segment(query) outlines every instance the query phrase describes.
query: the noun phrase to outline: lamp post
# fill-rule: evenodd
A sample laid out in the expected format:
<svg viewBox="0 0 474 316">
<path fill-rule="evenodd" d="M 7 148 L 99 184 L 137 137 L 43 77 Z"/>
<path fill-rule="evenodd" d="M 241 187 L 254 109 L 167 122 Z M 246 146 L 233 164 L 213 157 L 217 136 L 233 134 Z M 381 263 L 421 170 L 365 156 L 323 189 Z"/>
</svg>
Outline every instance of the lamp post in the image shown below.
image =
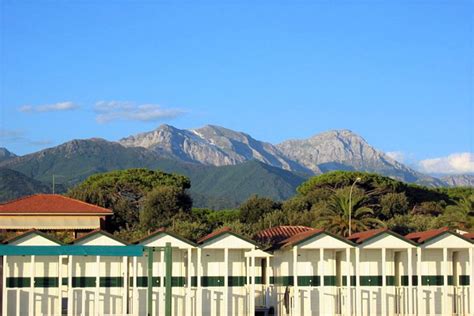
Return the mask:
<svg viewBox="0 0 474 316">
<path fill-rule="evenodd" d="M 359 177 L 357 177 L 353 183 L 350 190 L 349 199 L 349 222 L 348 224 L 349 236 L 351 236 L 351 230 L 352 212 L 352 192 L 354 187 L 357 182 L 361 181 L 361 178 Z"/>
</svg>

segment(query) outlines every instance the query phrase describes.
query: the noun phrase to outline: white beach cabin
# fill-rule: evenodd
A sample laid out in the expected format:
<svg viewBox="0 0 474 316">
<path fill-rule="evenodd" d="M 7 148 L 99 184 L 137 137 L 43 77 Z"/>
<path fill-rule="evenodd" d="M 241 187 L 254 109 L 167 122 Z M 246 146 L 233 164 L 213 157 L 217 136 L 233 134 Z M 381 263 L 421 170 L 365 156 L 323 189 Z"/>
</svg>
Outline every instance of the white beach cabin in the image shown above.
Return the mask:
<svg viewBox="0 0 474 316">
<path fill-rule="evenodd" d="M 356 294 L 355 309 L 362 315 L 413 315 L 413 296 L 415 292 L 413 286 L 413 273 L 415 264 L 413 257 L 416 243 L 386 229 L 376 229 L 351 235 L 348 239 L 357 244 L 355 251 L 355 273 L 358 284 Z"/>
<path fill-rule="evenodd" d="M 269 281 L 268 263 L 271 255 L 258 249 L 255 242 L 232 232 L 229 228 L 223 228 L 204 237 L 198 241 L 198 250 L 197 287 L 198 291 L 197 302 L 197 316 L 210 315 L 253 315 L 257 311 L 266 312 L 269 301 L 267 297 Z"/>
<path fill-rule="evenodd" d="M 70 256 L 63 258 L 63 269 L 67 269 L 65 275 L 69 276 L 67 284 L 72 284 L 67 297 L 67 305 L 68 315 L 128 315 L 128 291 L 129 287 L 128 278 L 128 257 L 116 256 L 110 256 L 104 252 L 104 256 L 99 255 L 95 256 L 86 255 L 82 256 Z M 75 240 L 72 244 L 80 246 L 116 246 L 120 247 L 128 245 L 110 234 L 100 230 L 96 230 L 85 235 Z"/>
<path fill-rule="evenodd" d="M 145 238 L 135 243 L 143 246 L 156 248 L 157 247 L 164 248 L 168 242 L 173 247 L 172 256 L 172 314 L 177 316 L 182 315 L 196 316 L 196 282 L 195 275 L 196 257 L 197 253 L 196 248 L 196 244 L 188 240 L 161 228 Z M 133 311 L 133 315 L 145 315 L 147 310 L 147 275 L 148 259 L 145 255 L 144 257 L 135 257 L 130 268 L 132 272 L 132 284 L 138 284 L 138 287 L 134 287 L 133 300 L 132 305 L 136 307 Z M 157 251 L 153 253 L 153 292 L 152 315 L 164 315 L 165 311 L 165 263 L 163 251 Z"/>
<path fill-rule="evenodd" d="M 3 315 L 19 316 L 22 315 L 43 315 L 60 314 L 61 310 L 61 289 L 59 286 L 64 272 L 60 268 L 60 258 L 56 256 L 15 255 L 13 256 L 3 256 L 3 305 Z M 22 247 L 31 247 L 60 246 L 60 242 L 36 230 L 30 230 L 21 235 L 9 240 L 5 241 L 8 245 Z"/>
<path fill-rule="evenodd" d="M 273 278 L 277 291 L 275 304 L 278 315 L 327 315 L 344 314 L 351 311 L 352 305 L 347 303 L 352 301 L 353 293 L 347 288 L 347 277 L 353 274 L 351 259 L 354 246 L 351 242 L 320 229 L 311 229 L 292 236 L 278 244 L 274 252 L 273 268 L 274 272 Z"/>
<path fill-rule="evenodd" d="M 474 280 L 473 253 L 474 245 L 470 239 L 451 231 L 447 228 L 409 234 L 405 237 L 419 243 L 417 250 L 417 258 L 416 262 L 418 278 L 417 297 L 418 306 L 417 312 L 421 315 L 474 315 Z"/>
</svg>

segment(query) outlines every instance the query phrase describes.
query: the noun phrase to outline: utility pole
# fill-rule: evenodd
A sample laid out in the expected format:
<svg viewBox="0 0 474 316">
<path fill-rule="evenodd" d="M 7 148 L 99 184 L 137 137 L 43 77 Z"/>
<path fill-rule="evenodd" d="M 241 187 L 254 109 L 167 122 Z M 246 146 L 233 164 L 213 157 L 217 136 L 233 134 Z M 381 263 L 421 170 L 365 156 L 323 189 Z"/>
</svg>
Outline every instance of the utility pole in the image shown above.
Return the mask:
<svg viewBox="0 0 474 316">
<path fill-rule="evenodd" d="M 55 194 L 55 178 L 56 176 L 63 177 L 65 177 L 61 175 L 57 175 L 53 174 L 52 177 L 52 194 Z"/>
</svg>

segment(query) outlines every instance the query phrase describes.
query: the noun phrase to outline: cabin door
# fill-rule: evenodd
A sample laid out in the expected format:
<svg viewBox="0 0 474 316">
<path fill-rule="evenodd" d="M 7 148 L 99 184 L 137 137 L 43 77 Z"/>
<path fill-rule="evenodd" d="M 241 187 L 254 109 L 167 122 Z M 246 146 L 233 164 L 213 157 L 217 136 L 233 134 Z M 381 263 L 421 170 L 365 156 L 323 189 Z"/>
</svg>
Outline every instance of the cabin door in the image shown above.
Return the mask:
<svg viewBox="0 0 474 316">
<path fill-rule="evenodd" d="M 462 286 L 462 284 L 459 284 L 460 275 L 462 274 L 461 264 L 459 258 L 459 251 L 453 251 L 453 261 L 452 259 L 453 268 L 452 266 L 453 276 L 452 290 L 453 296 L 453 314 L 458 315 L 462 315 L 467 314 L 467 308 L 469 300 L 469 296 L 468 291 L 466 291 L 467 287 Z"/>
<path fill-rule="evenodd" d="M 342 279 L 342 269 L 341 265 L 343 252 L 342 251 L 338 251 L 337 253 L 336 251 L 336 261 L 335 259 L 336 265 L 336 296 L 336 314 L 342 315 L 343 308 L 343 304 Z"/>
<path fill-rule="evenodd" d="M 401 253 L 399 252 L 395 252 L 394 255 L 394 277 L 395 295 L 394 314 L 398 315 L 403 314 L 403 308 L 405 300 L 404 298 L 405 296 L 404 290 L 401 286 L 401 275 L 400 273 L 402 261 L 401 263 Z"/>
</svg>

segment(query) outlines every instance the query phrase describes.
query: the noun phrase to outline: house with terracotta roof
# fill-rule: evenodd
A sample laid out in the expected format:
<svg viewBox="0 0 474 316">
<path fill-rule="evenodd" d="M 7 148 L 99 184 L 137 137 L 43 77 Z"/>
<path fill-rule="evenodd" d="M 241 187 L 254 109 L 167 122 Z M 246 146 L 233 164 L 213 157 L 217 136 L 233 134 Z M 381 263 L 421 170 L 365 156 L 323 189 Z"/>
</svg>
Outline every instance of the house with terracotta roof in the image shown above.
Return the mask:
<svg viewBox="0 0 474 316">
<path fill-rule="evenodd" d="M 24 197 L 1 204 L 0 205 L 0 230 L 7 231 L 24 231 L 32 228 L 45 231 L 70 231 L 76 234 L 102 228 L 106 217 L 114 214 L 111 210 L 60 195 L 50 194 L 37 194 Z"/>
</svg>

